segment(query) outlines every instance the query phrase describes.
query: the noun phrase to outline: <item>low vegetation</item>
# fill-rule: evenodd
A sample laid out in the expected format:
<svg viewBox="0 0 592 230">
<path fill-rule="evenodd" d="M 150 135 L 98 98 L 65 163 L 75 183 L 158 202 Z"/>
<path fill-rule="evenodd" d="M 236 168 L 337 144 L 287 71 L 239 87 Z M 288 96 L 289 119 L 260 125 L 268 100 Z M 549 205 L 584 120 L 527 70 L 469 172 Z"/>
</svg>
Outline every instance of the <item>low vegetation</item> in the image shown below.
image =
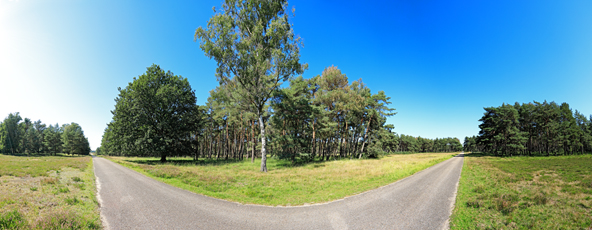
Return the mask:
<svg viewBox="0 0 592 230">
<path fill-rule="evenodd" d="M 101 229 L 98 205 L 95 196 L 95 187 L 92 161 L 90 157 L 55 157 L 51 156 L 39 157 L 24 157 L 0 155 L 0 229 Z"/>
<path fill-rule="evenodd" d="M 158 180 L 196 193 L 227 200 L 251 204 L 291 206 L 326 202 L 346 197 L 389 184 L 450 158 L 456 154 L 449 153 L 425 153 L 421 154 L 392 155 L 377 159 L 324 161 L 295 166 L 288 160 L 279 160 L 271 157 L 267 162 L 270 170 L 267 174 L 257 172 L 258 165 L 247 161 L 225 161 L 201 160 L 196 162 L 188 158 L 171 158 L 166 163 L 162 163 L 159 158 L 142 158 L 108 157 L 107 158 Z"/>
<path fill-rule="evenodd" d="M 469 154 L 465 159 L 458 192 L 455 209 L 451 217 L 451 228 L 456 229 L 583 229 L 592 228 L 592 166 L 592 155 L 541 157 L 511 157 L 505 158 L 486 156 L 478 154 Z"/>
</svg>

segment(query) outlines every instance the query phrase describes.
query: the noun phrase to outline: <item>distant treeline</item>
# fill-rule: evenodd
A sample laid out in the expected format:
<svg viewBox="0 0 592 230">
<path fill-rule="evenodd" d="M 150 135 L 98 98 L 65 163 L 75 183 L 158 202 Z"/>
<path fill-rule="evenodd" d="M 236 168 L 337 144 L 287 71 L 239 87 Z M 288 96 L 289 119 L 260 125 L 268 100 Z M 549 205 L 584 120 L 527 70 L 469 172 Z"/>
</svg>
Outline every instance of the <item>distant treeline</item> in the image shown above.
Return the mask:
<svg viewBox="0 0 592 230">
<path fill-rule="evenodd" d="M 399 138 L 399 143 L 397 150 L 407 152 L 458 152 L 463 150 L 463 146 L 458 138 L 450 138 L 452 137 L 431 139 L 426 138 L 409 136 L 402 134 Z"/>
<path fill-rule="evenodd" d="M 247 94 L 231 84 L 221 85 L 211 91 L 205 105 L 190 107 L 196 102 L 185 79 L 164 71 L 154 64 L 142 75 L 120 91 L 114 111 L 114 118 L 105 131 L 101 146 L 97 152 L 101 154 L 129 156 L 147 156 L 160 157 L 164 161 L 166 156 L 190 156 L 195 158 L 238 159 L 261 157 L 261 124 L 254 110 L 242 95 Z M 457 138 L 447 138 L 434 140 L 394 134 L 394 125 L 385 124 L 387 117 L 395 114 L 393 109 L 388 107 L 390 98 L 381 91 L 375 94 L 360 80 L 349 82 L 348 77 L 336 67 L 328 67 L 318 76 L 308 79 L 300 77 L 291 79 L 288 87 L 273 91 L 270 102 L 266 104 L 265 113 L 263 117 L 267 155 L 294 161 L 325 160 L 337 158 L 351 158 L 374 157 L 395 152 L 441 152 L 462 150 L 462 146 Z M 175 89 L 176 95 L 156 94 L 163 89 Z M 171 115 L 179 117 L 173 119 Z"/>
<path fill-rule="evenodd" d="M 0 153 L 9 154 L 32 154 L 36 155 L 41 154 L 48 154 L 55 155 L 59 153 L 86 155 L 90 154 L 90 148 L 88 140 L 84 135 L 82 128 L 76 123 L 66 124 L 59 126 L 58 124 L 46 126 L 40 120 L 33 122 L 28 117 L 23 120 L 18 112 L 8 115 L 0 124 Z"/>
<path fill-rule="evenodd" d="M 545 101 L 543 103 L 535 102 L 520 105 L 517 101 L 514 105 L 507 104 L 497 107 L 487 107 L 479 125 L 480 131 L 478 136 L 466 137 L 464 141 L 464 150 L 473 152 L 477 151 L 490 153 L 500 156 L 525 155 L 562 155 L 581 154 L 592 151 L 592 115 L 589 119 L 578 111 L 573 112 L 568 103 L 559 104 Z"/>
</svg>

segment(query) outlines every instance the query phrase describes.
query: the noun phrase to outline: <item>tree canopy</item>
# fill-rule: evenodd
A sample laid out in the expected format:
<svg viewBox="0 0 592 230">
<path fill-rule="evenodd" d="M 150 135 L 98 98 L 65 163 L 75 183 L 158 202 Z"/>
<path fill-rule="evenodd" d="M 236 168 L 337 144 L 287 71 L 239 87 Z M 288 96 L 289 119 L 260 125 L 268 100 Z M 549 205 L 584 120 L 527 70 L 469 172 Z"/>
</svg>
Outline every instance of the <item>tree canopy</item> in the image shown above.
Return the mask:
<svg viewBox="0 0 592 230">
<path fill-rule="evenodd" d="M 499 107 L 487 107 L 481 120 L 479 136 L 465 137 L 464 145 L 465 151 L 483 151 L 502 156 L 510 156 L 514 154 L 525 155 L 563 155 L 592 152 L 592 124 L 591 120 L 576 110 L 574 114 L 568 103 L 558 104 L 554 102 L 535 102 L 521 104 L 517 102 L 513 105 L 505 104 Z"/>
<path fill-rule="evenodd" d="M 199 125 L 200 119 L 195 95 L 187 79 L 176 75 L 169 71 L 165 72 L 157 65 L 148 66 L 147 72 L 132 80 L 125 89 L 118 88 L 119 94 L 117 98 L 115 108 L 112 112 L 113 116 L 112 122 L 108 124 L 102 143 L 106 145 L 101 152 L 115 151 L 126 155 L 141 156 L 160 156 L 162 161 L 166 161 L 166 156 L 171 153 L 176 152 L 182 153 L 191 152 L 195 133 Z"/>
</svg>

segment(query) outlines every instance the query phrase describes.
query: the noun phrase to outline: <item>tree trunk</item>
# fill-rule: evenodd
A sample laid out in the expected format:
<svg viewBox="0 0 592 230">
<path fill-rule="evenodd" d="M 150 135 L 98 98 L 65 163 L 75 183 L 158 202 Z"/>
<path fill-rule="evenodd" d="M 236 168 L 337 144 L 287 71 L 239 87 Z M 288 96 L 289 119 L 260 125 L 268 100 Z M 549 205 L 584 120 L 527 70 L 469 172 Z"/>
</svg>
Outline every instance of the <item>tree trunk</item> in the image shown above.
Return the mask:
<svg viewBox="0 0 592 230">
<path fill-rule="evenodd" d="M 261 172 L 267 172 L 266 159 L 266 147 L 265 130 L 265 126 L 263 120 L 261 112 L 259 115 L 259 124 L 261 131 L 261 141 L 262 145 L 261 152 Z"/>
<path fill-rule="evenodd" d="M 163 163 L 166 162 L 166 154 L 161 154 L 161 159 L 159 160 Z"/>
<path fill-rule="evenodd" d="M 314 159 L 315 153 L 315 149 L 316 145 L 315 147 L 316 141 L 315 133 L 316 135 L 315 126 L 315 122 L 316 122 L 313 118 L 312 133 L 312 138 L 311 155 L 312 159 Z"/>
<path fill-rule="evenodd" d="M 217 139 L 216 146 L 217 144 L 216 151 L 216 162 L 219 158 L 220 152 L 220 146 L 221 148 L 220 142 L 220 138 L 221 134 L 219 134 L 217 135 Z"/>
<path fill-rule="evenodd" d="M 364 143 L 363 141 L 362 146 L 359 154 L 359 158 L 360 160 L 364 151 L 364 148 L 367 142 L 368 134 L 368 130 L 370 126 L 372 118 L 372 116 L 371 116 L 368 122 L 368 124 L 365 129 L 364 139 Z"/>
<path fill-rule="evenodd" d="M 254 126 L 254 121 L 252 121 L 252 148 L 251 157 L 252 163 L 254 163 L 255 153 L 256 143 L 256 139 L 254 135 L 255 125 Z"/>
<path fill-rule="evenodd" d="M 239 141 L 238 139 L 239 143 L 238 148 L 237 152 L 238 150 L 239 159 L 242 160 L 243 158 L 243 131 L 244 131 L 242 126 L 242 122 L 241 124 L 241 130 L 239 134 Z"/>
<path fill-rule="evenodd" d="M 345 127 L 345 129 L 343 134 L 342 135 L 342 143 L 340 148 L 340 152 L 341 152 L 343 148 L 345 153 L 341 153 L 342 155 L 342 157 L 344 157 L 346 156 L 348 152 L 347 147 L 347 142 L 348 124 L 344 117 Z"/>
</svg>

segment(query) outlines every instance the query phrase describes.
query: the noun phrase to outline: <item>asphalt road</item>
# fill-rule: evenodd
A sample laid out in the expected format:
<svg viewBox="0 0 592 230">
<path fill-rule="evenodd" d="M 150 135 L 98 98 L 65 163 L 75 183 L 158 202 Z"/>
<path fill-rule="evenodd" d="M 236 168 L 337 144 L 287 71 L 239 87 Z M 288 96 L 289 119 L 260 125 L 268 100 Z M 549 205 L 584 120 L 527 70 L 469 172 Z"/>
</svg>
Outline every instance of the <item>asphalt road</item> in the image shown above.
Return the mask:
<svg viewBox="0 0 592 230">
<path fill-rule="evenodd" d="M 106 229 L 443 229 L 448 228 L 448 220 L 454 203 L 464 155 L 460 155 L 431 167 L 407 178 L 380 188 L 332 202 L 308 206 L 286 207 L 273 207 L 257 205 L 244 205 L 208 197 L 170 186 L 152 179 L 105 159 L 98 157 L 93 158 L 98 187 L 98 197 L 101 208 L 101 217 Z"/>
</svg>

